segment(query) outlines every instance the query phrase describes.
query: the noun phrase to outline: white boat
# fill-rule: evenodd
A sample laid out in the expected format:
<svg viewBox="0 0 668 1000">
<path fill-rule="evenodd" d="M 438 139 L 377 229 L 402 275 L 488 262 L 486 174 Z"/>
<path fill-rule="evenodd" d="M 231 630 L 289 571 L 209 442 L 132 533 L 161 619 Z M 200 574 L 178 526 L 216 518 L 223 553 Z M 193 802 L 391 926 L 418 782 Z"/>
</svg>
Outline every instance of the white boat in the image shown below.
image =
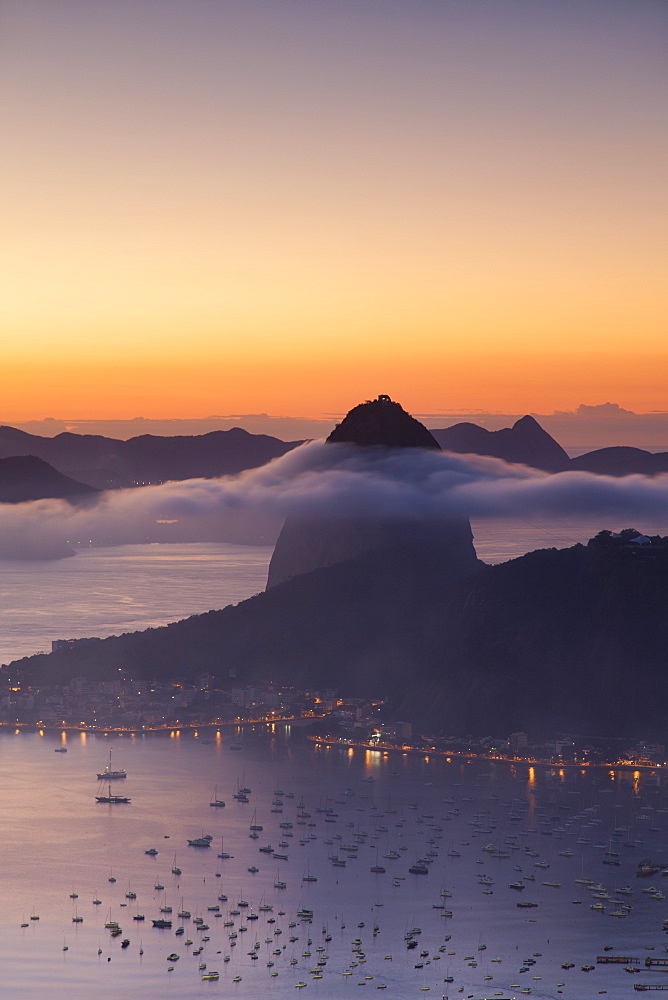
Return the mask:
<svg viewBox="0 0 668 1000">
<path fill-rule="evenodd" d="M 128 773 L 123 769 L 112 769 L 112 761 L 111 759 L 112 751 L 110 748 L 109 755 L 109 761 L 104 771 L 97 774 L 97 779 L 101 781 L 104 780 L 112 780 L 126 778 Z"/>
</svg>

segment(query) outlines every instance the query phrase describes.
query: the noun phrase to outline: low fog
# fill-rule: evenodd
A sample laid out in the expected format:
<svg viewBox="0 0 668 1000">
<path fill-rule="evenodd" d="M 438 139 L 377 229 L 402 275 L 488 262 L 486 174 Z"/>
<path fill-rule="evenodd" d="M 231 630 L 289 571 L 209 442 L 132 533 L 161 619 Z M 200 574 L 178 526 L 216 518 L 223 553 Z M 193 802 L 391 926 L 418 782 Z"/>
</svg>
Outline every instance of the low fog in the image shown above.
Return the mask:
<svg viewBox="0 0 668 1000">
<path fill-rule="evenodd" d="M 284 517 L 291 515 L 319 516 L 325 518 L 375 514 L 420 518 L 424 516 L 464 514 L 474 518 L 600 518 L 600 528 L 609 527 L 611 518 L 618 525 L 643 528 L 643 520 L 662 520 L 668 507 L 668 476 L 611 478 L 572 472 L 549 474 L 490 458 L 419 449 L 374 449 L 315 441 L 302 446 L 260 468 L 233 477 L 205 480 L 199 479 L 101 494 L 95 501 L 79 506 L 55 499 L 0 506 L 0 556 L 29 555 L 34 558 L 59 555 L 67 544 L 115 544 L 160 540 L 229 540 L 273 543 Z"/>
</svg>

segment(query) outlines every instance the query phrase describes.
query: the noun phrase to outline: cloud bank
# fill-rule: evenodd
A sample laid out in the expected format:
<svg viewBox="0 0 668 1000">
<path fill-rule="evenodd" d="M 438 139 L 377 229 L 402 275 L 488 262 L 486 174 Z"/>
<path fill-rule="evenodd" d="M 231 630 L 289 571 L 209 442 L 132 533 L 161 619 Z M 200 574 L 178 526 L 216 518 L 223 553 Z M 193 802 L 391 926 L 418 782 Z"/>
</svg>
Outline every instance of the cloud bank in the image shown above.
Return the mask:
<svg viewBox="0 0 668 1000">
<path fill-rule="evenodd" d="M 95 504 L 77 507 L 56 499 L 0 506 L 0 554 L 15 551 L 17 541 L 25 540 L 35 555 L 62 541 L 122 543 L 156 538 L 156 523 L 172 521 L 187 525 L 205 521 L 223 526 L 241 516 L 280 519 L 293 514 L 314 517 L 397 516 L 418 518 L 453 515 L 496 518 L 539 517 L 614 517 L 632 522 L 645 516 L 664 517 L 668 511 L 668 475 L 653 477 L 635 476 L 611 478 L 571 472 L 549 474 L 490 458 L 416 449 L 360 449 L 354 446 L 311 442 L 260 468 L 237 476 L 206 480 L 192 480 L 102 494 Z"/>
</svg>

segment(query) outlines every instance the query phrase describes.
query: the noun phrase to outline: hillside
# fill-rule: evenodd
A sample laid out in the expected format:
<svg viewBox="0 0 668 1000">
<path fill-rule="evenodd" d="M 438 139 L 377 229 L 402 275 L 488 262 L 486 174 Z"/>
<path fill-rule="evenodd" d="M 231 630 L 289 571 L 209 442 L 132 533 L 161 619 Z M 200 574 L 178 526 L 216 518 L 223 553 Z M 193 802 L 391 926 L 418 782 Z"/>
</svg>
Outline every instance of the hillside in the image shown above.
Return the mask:
<svg viewBox="0 0 668 1000">
<path fill-rule="evenodd" d="M 30 678 L 112 674 L 121 665 L 134 676 L 193 677 L 210 671 L 222 685 L 250 683 L 261 678 L 300 685 L 334 687 L 347 694 L 389 694 L 399 716 L 411 717 L 429 727 L 453 733 L 558 730 L 664 738 L 668 733 L 664 707 L 668 694 L 668 539 L 640 547 L 602 534 L 585 546 L 538 551 L 498 566 L 482 566 L 463 578 L 446 572 L 437 554 L 429 565 L 406 549 L 383 550 L 357 560 L 297 577 L 235 607 L 206 613 L 163 628 L 102 640 L 81 640 L 65 652 L 18 661 L 12 669 Z"/>
<path fill-rule="evenodd" d="M 656 453 L 651 453 L 642 449 L 618 446 L 600 449 L 587 453 L 572 459 L 569 467 L 575 471 L 586 471 L 601 475 L 615 476 L 617 477 L 636 474 L 649 475 L 655 475 L 668 472 L 668 452 Z"/>
<path fill-rule="evenodd" d="M 0 459 L 0 503 L 15 503 L 48 498 L 71 499 L 94 495 L 99 491 L 88 485 L 77 481 L 61 473 L 46 462 L 31 455 L 25 455 Z"/>
</svg>

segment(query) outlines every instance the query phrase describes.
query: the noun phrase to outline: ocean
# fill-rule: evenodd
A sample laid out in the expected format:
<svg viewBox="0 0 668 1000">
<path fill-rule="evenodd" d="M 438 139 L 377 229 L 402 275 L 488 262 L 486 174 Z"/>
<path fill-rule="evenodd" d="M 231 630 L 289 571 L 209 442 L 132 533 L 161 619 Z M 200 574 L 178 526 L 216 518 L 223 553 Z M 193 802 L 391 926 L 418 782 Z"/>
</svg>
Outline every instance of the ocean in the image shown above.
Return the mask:
<svg viewBox="0 0 668 1000">
<path fill-rule="evenodd" d="M 101 637 L 160 626 L 185 617 L 239 602 L 264 589 L 272 548 L 218 543 L 189 543 L 185 544 L 150 544 L 78 549 L 75 557 L 40 562 L 28 561 L 0 561 L 0 612 L 2 623 L 0 639 L 0 662 L 5 663 L 23 656 L 50 651 L 53 639 Z"/>
</svg>

